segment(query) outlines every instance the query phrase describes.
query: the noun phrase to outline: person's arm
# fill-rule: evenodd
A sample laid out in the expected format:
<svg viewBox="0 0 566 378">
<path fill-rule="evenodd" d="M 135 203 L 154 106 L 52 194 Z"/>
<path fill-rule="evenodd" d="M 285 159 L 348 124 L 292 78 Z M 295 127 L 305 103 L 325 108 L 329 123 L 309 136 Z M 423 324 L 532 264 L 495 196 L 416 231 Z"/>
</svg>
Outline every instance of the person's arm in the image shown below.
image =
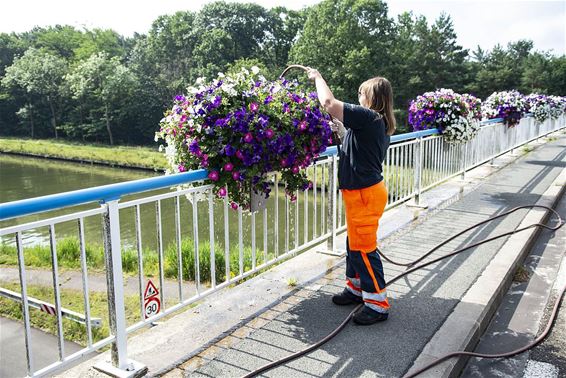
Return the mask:
<svg viewBox="0 0 566 378">
<path fill-rule="evenodd" d="M 317 92 L 318 97 L 321 104 L 328 113 L 333 117 L 337 119 L 341 122 L 343 122 L 343 118 L 344 106 L 343 102 L 336 99 L 330 89 L 321 75 L 317 70 L 309 67 L 307 72 L 309 79 L 314 80 Z"/>
</svg>

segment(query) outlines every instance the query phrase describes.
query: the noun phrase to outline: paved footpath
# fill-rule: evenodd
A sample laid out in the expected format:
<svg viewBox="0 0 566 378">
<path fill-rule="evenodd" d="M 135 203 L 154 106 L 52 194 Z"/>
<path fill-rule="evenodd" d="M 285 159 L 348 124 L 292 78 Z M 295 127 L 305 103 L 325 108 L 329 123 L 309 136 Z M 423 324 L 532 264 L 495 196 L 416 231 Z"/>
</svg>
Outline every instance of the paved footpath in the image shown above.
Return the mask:
<svg viewBox="0 0 566 378">
<path fill-rule="evenodd" d="M 505 237 L 428 267 L 397 282 L 388 288 L 392 306 L 390 317 L 387 322 L 366 327 L 350 324 L 330 342 L 308 355 L 265 373 L 269 377 L 296 377 L 329 376 L 352 377 L 399 377 L 406 373 L 424 348 L 505 242 Z M 249 323 L 171 371 L 165 376 L 214 377 L 236 377 L 312 344 L 330 333 L 350 312 L 352 307 L 338 307 L 331 304 L 331 296 L 343 289 L 344 264 L 313 284 L 299 290 Z M 456 202 L 436 211 L 385 241 L 381 246 L 384 253 L 397 260 L 408 261 L 415 259 L 449 236 L 473 224 L 517 206 L 536 203 L 561 172 L 566 164 L 566 137 L 562 133 L 558 138 L 532 151 L 490 177 L 475 189 Z M 471 231 L 435 252 L 432 256 L 439 256 L 459 247 L 516 228 L 526 215 L 524 210 Z M 405 269 L 385 263 L 386 279 L 395 276 Z"/>
</svg>

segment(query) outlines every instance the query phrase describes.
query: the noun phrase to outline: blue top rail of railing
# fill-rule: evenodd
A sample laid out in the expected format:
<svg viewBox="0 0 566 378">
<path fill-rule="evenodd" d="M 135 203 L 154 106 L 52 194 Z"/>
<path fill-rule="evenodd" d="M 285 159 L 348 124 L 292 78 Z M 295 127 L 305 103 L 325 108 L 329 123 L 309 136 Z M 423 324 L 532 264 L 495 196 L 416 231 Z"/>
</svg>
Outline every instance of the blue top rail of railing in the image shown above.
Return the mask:
<svg viewBox="0 0 566 378">
<path fill-rule="evenodd" d="M 124 196 L 154 190 L 167 188 L 172 186 L 205 180 L 208 174 L 207 170 L 201 169 L 193 171 L 125 182 L 61 193 L 5 203 L 0 204 L 0 221 L 22 216 L 94 202 L 106 202 L 119 199 Z M 391 143 L 397 143 L 403 141 L 439 134 L 438 129 L 430 129 L 391 136 Z M 331 156 L 337 154 L 337 146 L 331 146 L 321 156 Z M 484 124 L 502 122 L 501 118 L 480 122 Z"/>
</svg>

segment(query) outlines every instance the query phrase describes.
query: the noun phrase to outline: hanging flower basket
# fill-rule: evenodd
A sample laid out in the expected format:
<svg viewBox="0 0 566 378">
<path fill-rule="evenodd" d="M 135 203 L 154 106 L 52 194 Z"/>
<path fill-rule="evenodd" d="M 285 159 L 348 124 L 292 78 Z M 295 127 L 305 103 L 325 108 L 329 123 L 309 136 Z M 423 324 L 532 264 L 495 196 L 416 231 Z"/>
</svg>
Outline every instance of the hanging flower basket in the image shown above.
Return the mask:
<svg viewBox="0 0 566 378">
<path fill-rule="evenodd" d="M 550 118 L 552 119 L 556 119 L 563 115 L 566 111 L 566 97 L 556 96 L 547 96 L 550 106 Z"/>
<path fill-rule="evenodd" d="M 165 154 L 170 166 L 169 172 L 175 173 L 203 168 L 209 170 L 208 177 L 214 185 L 215 191 L 219 197 L 229 197 L 233 210 L 241 206 L 244 210 L 251 210 L 252 192 L 265 199 L 270 195 L 271 183 L 268 179 L 268 173 L 279 172 L 286 187 L 286 194 L 294 201 L 296 190 L 305 190 L 312 185 L 307 178 L 305 170 L 327 147 L 331 142 L 330 118 L 319 106 L 316 93 L 307 94 L 298 90 L 297 83 L 285 80 L 269 81 L 259 74 L 257 67 L 252 67 L 251 72 L 245 69 L 235 75 L 227 76 L 221 74 L 209 84 L 199 79 L 194 87 L 189 87 L 186 95 L 176 96 L 172 107 L 161 121 L 156 138 L 166 141 Z"/>
<path fill-rule="evenodd" d="M 481 100 L 471 95 L 467 94 L 461 95 L 449 89 L 442 89 L 432 92 L 427 92 L 413 100 L 410 105 L 409 110 L 408 120 L 414 131 L 437 128 L 442 134 L 445 141 L 455 144 L 460 143 L 464 143 L 472 139 L 477 133 L 479 129 L 479 125 Z"/>
<path fill-rule="evenodd" d="M 537 123 L 542 123 L 551 117 L 551 105 L 552 105 L 548 96 L 541 94 L 534 93 L 526 96 L 527 107 L 527 111 L 532 114 Z"/>
<path fill-rule="evenodd" d="M 503 118 L 505 124 L 509 127 L 513 127 L 517 125 L 527 110 L 527 102 L 524 95 L 515 90 L 509 91 L 495 92 L 486 99 L 482 106 L 482 114 L 485 119 Z"/>
</svg>

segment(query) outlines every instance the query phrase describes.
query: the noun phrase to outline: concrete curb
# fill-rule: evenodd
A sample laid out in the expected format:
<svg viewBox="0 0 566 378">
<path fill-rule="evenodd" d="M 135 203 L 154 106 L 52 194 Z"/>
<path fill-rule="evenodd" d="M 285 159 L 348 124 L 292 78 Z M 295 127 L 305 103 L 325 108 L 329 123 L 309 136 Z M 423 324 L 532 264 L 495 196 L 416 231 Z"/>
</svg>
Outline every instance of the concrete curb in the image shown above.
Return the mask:
<svg viewBox="0 0 566 378">
<path fill-rule="evenodd" d="M 517 234 L 512 234 L 497 254 L 474 284 L 463 297 L 460 302 L 424 348 L 413 364 L 408 373 L 412 372 L 451 352 L 473 350 L 490 321 L 493 315 L 511 284 L 514 272 L 529 252 L 541 229 L 537 227 Z M 467 362 L 467 358 L 454 358 L 423 372 L 419 377 L 457 377 Z M 536 205 L 544 205 L 554 208 L 566 191 L 564 183 L 566 179 L 566 167 L 540 198 Z M 535 223 L 547 223 L 550 217 L 550 213 L 540 209 L 531 209 L 517 228 L 523 227 Z"/>
</svg>

